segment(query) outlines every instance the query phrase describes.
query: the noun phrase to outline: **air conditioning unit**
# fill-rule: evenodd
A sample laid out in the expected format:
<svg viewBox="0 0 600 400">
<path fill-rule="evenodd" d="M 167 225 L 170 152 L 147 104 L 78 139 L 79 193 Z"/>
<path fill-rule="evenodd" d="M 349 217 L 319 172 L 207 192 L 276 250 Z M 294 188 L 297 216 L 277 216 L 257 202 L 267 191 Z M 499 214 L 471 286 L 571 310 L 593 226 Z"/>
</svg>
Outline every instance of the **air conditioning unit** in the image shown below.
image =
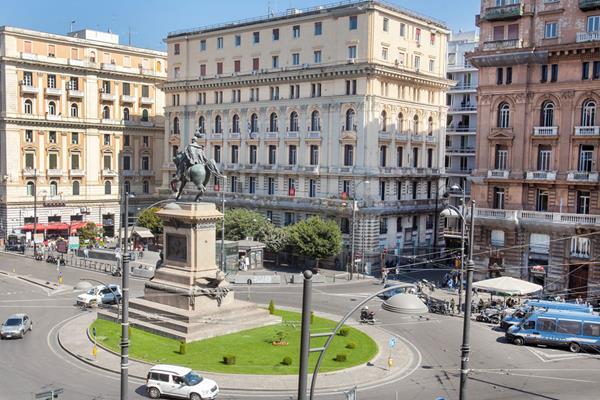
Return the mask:
<svg viewBox="0 0 600 400">
<path fill-rule="evenodd" d="M 348 64 L 353 64 L 355 63 L 355 59 L 353 58 L 349 58 L 347 61 Z"/>
</svg>

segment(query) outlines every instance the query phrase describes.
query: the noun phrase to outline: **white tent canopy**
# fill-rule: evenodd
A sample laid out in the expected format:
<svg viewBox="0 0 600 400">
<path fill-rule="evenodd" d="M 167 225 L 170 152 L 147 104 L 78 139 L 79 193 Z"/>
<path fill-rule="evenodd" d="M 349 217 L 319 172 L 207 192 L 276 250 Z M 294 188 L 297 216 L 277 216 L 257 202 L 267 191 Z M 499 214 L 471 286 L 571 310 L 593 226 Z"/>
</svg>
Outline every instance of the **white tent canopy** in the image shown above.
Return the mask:
<svg viewBox="0 0 600 400">
<path fill-rule="evenodd" d="M 473 288 L 484 291 L 504 293 L 514 295 L 524 295 L 533 293 L 544 290 L 542 286 L 534 283 L 510 277 L 503 276 L 502 277 L 484 280 L 473 283 Z"/>
</svg>

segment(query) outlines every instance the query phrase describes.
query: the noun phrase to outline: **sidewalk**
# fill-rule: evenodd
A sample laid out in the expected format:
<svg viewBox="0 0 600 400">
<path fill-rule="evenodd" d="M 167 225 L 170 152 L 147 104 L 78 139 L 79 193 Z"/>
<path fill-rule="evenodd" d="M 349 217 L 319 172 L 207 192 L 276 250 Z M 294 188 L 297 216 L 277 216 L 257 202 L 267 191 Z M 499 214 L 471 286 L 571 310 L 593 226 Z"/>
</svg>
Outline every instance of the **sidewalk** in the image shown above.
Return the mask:
<svg viewBox="0 0 600 400">
<path fill-rule="evenodd" d="M 370 326 L 361 326 L 355 321 L 348 321 L 347 325 L 352 326 L 363 331 L 376 341 L 379 347 L 379 352 L 370 364 L 357 366 L 336 372 L 324 373 L 319 374 L 316 392 L 327 390 L 344 390 L 353 385 L 360 387 L 389 383 L 402 377 L 415 360 L 413 350 L 402 340 L 397 340 L 396 346 L 390 351 L 388 347 L 389 335 L 376 327 Z M 70 320 L 59 329 L 58 336 L 59 344 L 66 352 L 83 362 L 98 368 L 120 374 L 120 356 L 99 346 L 96 358 L 91 357 L 93 344 L 88 335 L 87 329 L 96 317 L 96 311 L 89 311 Z M 202 372 L 203 376 L 215 380 L 223 390 L 240 391 L 283 392 L 293 392 L 297 390 L 298 379 L 297 375 L 249 375 Z M 153 364 L 133 360 L 129 359 L 129 372 L 130 376 L 145 380 L 148 371 Z M 394 361 L 394 367 L 389 372 L 387 364 L 390 353 Z M 336 320 L 340 317 L 321 313 L 315 313 L 319 316 Z"/>
</svg>

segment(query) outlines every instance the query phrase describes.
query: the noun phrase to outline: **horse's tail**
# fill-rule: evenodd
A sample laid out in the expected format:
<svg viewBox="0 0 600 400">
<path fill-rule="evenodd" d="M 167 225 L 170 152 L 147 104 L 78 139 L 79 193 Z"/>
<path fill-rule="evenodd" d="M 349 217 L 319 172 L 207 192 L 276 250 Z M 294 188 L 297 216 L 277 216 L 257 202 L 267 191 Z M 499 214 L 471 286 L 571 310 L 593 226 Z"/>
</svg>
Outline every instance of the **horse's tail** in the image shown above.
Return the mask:
<svg viewBox="0 0 600 400">
<path fill-rule="evenodd" d="M 210 171 L 212 175 L 216 176 L 218 178 L 223 178 L 224 176 L 218 169 L 214 160 L 209 160 L 211 161 L 207 164 Z"/>
</svg>

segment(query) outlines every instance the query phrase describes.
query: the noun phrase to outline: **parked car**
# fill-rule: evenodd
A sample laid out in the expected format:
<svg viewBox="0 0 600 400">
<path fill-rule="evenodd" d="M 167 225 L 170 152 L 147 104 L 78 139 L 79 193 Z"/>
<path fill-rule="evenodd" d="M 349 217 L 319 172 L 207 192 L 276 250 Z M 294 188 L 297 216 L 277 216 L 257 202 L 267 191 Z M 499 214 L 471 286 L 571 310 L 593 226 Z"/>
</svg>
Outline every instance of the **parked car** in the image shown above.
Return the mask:
<svg viewBox="0 0 600 400">
<path fill-rule="evenodd" d="M 32 330 L 32 322 L 30 318 L 25 314 L 15 314 L 8 317 L 6 321 L 4 322 L 0 328 L 0 338 L 4 339 L 11 338 L 24 338 L 25 333 Z"/>
<path fill-rule="evenodd" d="M 107 286 L 103 285 L 99 285 L 91 288 L 77 297 L 77 305 L 88 307 L 96 306 L 104 304 L 115 304 L 121 301 L 122 296 L 120 286 L 113 284 Z"/>
<path fill-rule="evenodd" d="M 178 397 L 193 400 L 211 400 L 216 398 L 219 392 L 219 388 L 215 381 L 203 377 L 194 372 L 189 368 L 171 365 L 156 365 L 149 370 L 147 377 L 146 388 L 150 398 L 157 399 L 163 396 Z"/>
</svg>

